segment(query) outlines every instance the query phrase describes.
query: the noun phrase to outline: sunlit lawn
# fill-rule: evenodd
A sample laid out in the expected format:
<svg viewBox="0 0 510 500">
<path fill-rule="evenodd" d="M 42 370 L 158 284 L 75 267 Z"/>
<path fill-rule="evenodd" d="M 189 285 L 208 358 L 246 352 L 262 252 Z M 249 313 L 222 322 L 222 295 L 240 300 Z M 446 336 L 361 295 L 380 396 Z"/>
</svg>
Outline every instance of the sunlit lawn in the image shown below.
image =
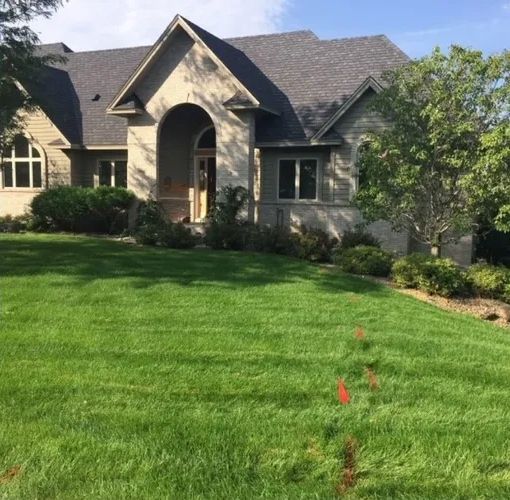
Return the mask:
<svg viewBox="0 0 510 500">
<path fill-rule="evenodd" d="M 0 498 L 333 498 L 338 492 L 353 498 L 510 498 L 510 333 L 468 317 L 445 312 L 388 289 L 323 268 L 277 256 L 205 251 L 178 251 L 133 247 L 122 243 L 82 237 L 21 235 L 0 237 L 1 334 L 0 363 Z M 345 444 L 350 435 L 358 444 L 355 456 L 355 485 L 342 488 Z M 348 406 L 338 404 L 337 378 L 344 378 L 352 399 Z M 371 392 L 365 371 L 368 366 L 375 372 L 381 389 Z M 365 343 L 355 338 L 358 325 L 367 333 Z"/>
</svg>

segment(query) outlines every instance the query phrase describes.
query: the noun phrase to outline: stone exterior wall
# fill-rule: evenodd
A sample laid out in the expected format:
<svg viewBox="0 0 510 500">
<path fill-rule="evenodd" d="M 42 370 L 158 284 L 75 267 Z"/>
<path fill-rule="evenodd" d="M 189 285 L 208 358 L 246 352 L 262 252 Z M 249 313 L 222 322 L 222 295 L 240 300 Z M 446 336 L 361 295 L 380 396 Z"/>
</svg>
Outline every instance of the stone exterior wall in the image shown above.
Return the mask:
<svg viewBox="0 0 510 500">
<path fill-rule="evenodd" d="M 43 152 L 43 183 L 44 187 L 71 183 L 71 157 L 60 149 L 49 144 L 62 138 L 61 134 L 48 118 L 41 111 L 36 111 L 25 118 L 25 134 L 29 137 L 31 142 L 35 143 Z M 11 215 L 21 215 L 27 211 L 32 200 L 35 195 L 42 191 L 42 189 L 20 188 L 3 188 L 3 179 L 0 179 L 0 216 Z"/>
<path fill-rule="evenodd" d="M 233 112 L 226 109 L 223 104 L 239 90 L 231 74 L 212 59 L 204 47 L 190 38 L 183 30 L 177 29 L 168 42 L 165 50 L 147 71 L 135 90 L 137 95 L 145 105 L 146 111 L 143 115 L 129 119 L 128 134 L 129 159 L 128 172 L 128 185 L 140 198 L 145 198 L 151 194 L 157 197 L 158 171 L 157 167 L 160 141 L 160 129 L 168 113 L 181 104 L 194 104 L 201 107 L 210 117 L 216 129 L 217 188 L 229 184 L 242 185 L 249 189 L 253 187 L 254 143 L 254 118 L 252 112 Z"/>
</svg>

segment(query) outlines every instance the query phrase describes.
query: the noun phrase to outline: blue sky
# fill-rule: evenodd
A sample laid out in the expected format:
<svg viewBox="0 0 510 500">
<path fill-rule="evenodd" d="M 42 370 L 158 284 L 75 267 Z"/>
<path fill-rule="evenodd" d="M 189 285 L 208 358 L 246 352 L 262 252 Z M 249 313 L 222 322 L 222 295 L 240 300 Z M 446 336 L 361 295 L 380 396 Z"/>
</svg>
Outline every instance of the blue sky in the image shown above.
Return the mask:
<svg viewBox="0 0 510 500">
<path fill-rule="evenodd" d="M 418 57 L 430 52 L 437 45 L 446 48 L 453 43 L 479 48 L 490 54 L 510 47 L 510 0 L 149 0 L 70 0 L 53 18 L 33 23 L 43 42 L 65 41 L 73 50 L 87 50 L 152 44 L 176 14 L 180 13 L 218 36 L 224 37 L 303 29 L 311 29 L 322 38 L 334 38 L 385 33 L 411 56 Z"/>
<path fill-rule="evenodd" d="M 292 29 L 307 25 L 322 37 L 329 38 L 369 34 L 386 34 L 411 56 L 419 56 L 429 52 L 436 45 L 446 48 L 453 43 L 480 48 L 487 52 L 500 51 L 510 47 L 510 0 L 358 0 L 354 1 L 316 0 L 300 0 L 292 3 L 284 16 L 285 28 Z"/>
</svg>

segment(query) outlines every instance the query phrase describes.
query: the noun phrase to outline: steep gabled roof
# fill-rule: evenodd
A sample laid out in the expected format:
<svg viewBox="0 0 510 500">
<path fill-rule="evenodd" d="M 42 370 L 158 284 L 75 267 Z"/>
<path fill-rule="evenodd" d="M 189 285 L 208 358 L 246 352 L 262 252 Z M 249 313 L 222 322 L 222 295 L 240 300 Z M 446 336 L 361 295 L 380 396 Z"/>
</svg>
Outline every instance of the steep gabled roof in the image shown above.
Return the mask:
<svg viewBox="0 0 510 500">
<path fill-rule="evenodd" d="M 257 114 L 257 141 L 266 143 L 283 141 L 308 142 L 314 137 L 321 137 L 320 132 L 356 93 L 366 81 L 377 82 L 384 71 L 409 62 L 409 58 L 384 36 L 374 36 L 321 41 L 311 31 L 305 31 L 234 38 L 221 40 L 183 18 L 180 18 L 213 54 L 239 81 L 239 92 L 226 102 L 226 106 L 234 109 L 256 103 L 277 113 Z M 64 52 L 67 63 L 57 65 L 45 75 L 38 90 L 45 111 L 55 123 L 60 123 L 61 130 L 71 142 L 88 145 L 127 144 L 127 120 L 106 113 L 108 107 L 155 47 L 136 47 L 132 48 L 85 52 Z M 125 93 L 124 99 L 120 102 L 125 108 L 133 110 L 143 104 L 136 101 L 131 90 Z M 63 44 L 42 47 L 47 53 L 52 48 L 62 54 Z M 99 94 L 99 100 L 93 100 Z"/>
<path fill-rule="evenodd" d="M 239 50 L 182 17 L 177 15 L 162 35 L 146 55 L 139 65 L 123 86 L 108 108 L 108 112 L 114 111 L 119 104 L 123 103 L 127 96 L 134 88 L 137 83 L 156 60 L 161 52 L 166 49 L 167 42 L 176 29 L 181 28 L 197 42 L 202 43 L 216 63 L 223 66 L 232 76 L 238 88 L 247 98 L 251 103 L 251 107 L 265 109 L 271 111 L 270 100 L 272 95 L 269 90 L 270 85 L 265 76 L 261 74 L 253 63 Z"/>
</svg>

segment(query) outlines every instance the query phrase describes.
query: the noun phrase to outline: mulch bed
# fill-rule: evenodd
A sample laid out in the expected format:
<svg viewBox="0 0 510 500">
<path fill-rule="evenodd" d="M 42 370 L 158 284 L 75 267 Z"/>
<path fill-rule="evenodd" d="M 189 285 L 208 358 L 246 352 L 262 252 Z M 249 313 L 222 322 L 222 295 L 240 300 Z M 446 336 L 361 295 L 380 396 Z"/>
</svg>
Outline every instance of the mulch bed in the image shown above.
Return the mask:
<svg viewBox="0 0 510 500">
<path fill-rule="evenodd" d="M 390 279 L 374 278 L 370 278 L 376 281 L 392 288 L 401 293 L 408 295 L 446 310 L 468 314 L 493 323 L 503 327 L 510 328 L 510 305 L 497 300 L 480 298 L 447 298 L 429 295 L 425 292 L 414 289 L 404 289 L 397 287 Z"/>
</svg>

